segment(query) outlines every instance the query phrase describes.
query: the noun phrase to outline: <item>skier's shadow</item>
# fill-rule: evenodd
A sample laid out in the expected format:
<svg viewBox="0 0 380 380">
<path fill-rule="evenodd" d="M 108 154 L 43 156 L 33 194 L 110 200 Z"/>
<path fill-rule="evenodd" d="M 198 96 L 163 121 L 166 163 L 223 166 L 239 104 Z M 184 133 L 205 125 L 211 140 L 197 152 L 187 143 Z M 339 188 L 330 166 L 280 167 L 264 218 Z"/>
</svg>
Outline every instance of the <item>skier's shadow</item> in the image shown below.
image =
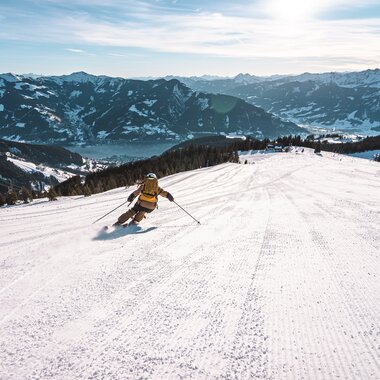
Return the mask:
<svg viewBox="0 0 380 380">
<path fill-rule="evenodd" d="M 151 231 L 157 229 L 157 227 L 142 228 L 143 227 L 136 225 L 132 225 L 134 226 L 129 226 L 125 228 L 121 227 L 111 230 L 102 228 L 98 233 L 97 236 L 95 236 L 93 240 L 111 240 L 120 238 L 127 235 L 133 235 L 146 233 Z"/>
</svg>

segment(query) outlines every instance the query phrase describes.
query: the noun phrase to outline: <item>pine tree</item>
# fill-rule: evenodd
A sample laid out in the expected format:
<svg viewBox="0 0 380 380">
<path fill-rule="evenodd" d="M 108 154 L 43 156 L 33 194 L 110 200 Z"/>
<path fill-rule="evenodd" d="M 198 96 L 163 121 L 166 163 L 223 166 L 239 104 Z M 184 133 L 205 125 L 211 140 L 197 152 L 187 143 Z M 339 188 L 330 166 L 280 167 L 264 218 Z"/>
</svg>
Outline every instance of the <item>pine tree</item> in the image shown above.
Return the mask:
<svg viewBox="0 0 380 380">
<path fill-rule="evenodd" d="M 30 191 L 24 186 L 23 186 L 20 191 L 21 199 L 25 202 L 23 203 L 28 203 L 33 200 L 33 197 Z"/>
<path fill-rule="evenodd" d="M 111 176 L 106 184 L 106 189 L 109 190 L 116 188 L 117 188 L 117 184 L 115 179 L 114 176 L 111 175 Z"/>
<path fill-rule="evenodd" d="M 49 201 L 56 201 L 57 199 L 57 194 L 53 186 L 51 186 L 48 192 L 47 193 L 47 194 Z"/>
<path fill-rule="evenodd" d="M 318 141 L 314 151 L 314 153 L 318 153 L 317 154 L 321 152 L 321 143 L 322 142 Z"/>
<path fill-rule="evenodd" d="M 18 199 L 16 191 L 12 189 L 13 190 L 9 190 L 6 196 L 6 203 L 9 205 L 15 205 Z"/>
<path fill-rule="evenodd" d="M 92 195 L 90 194 L 92 194 L 89 186 L 87 185 L 86 184 L 83 188 L 83 194 L 85 197 L 90 196 Z"/>
</svg>

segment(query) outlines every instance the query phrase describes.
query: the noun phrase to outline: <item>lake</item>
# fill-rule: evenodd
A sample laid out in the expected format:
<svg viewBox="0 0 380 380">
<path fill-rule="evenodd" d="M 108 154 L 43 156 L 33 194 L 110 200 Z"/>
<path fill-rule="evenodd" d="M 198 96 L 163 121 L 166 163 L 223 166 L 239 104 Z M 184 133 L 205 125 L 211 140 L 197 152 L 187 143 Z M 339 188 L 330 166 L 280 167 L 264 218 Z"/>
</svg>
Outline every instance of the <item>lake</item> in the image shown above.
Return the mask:
<svg viewBox="0 0 380 380">
<path fill-rule="evenodd" d="M 113 162 L 122 163 L 148 158 L 157 155 L 161 154 L 170 148 L 179 143 L 175 141 L 169 142 L 130 142 L 111 144 L 88 145 L 84 146 L 76 145 L 64 146 L 64 148 L 88 158 L 99 160 L 104 160 Z"/>
<path fill-rule="evenodd" d="M 349 154 L 350 156 L 372 160 L 375 154 L 380 154 L 380 150 L 373 150 L 369 151 L 361 152 L 357 153 L 353 153 Z"/>
</svg>

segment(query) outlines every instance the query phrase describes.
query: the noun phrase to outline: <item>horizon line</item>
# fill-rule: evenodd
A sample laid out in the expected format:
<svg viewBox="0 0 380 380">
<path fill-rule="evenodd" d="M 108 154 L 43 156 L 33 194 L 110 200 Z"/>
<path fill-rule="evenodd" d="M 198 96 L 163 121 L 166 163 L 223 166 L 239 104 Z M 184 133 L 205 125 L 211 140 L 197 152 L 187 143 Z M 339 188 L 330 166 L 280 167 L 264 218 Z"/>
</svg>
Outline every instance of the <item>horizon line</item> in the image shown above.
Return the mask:
<svg viewBox="0 0 380 380">
<path fill-rule="evenodd" d="M 22 77 L 34 76 L 37 78 L 48 77 L 52 77 L 56 76 L 59 77 L 68 76 L 76 74 L 85 74 L 90 76 L 103 77 L 115 78 L 128 79 L 156 79 L 170 77 L 198 78 L 207 77 L 212 77 L 224 79 L 233 79 L 241 75 L 248 75 L 254 77 L 265 78 L 269 78 L 279 76 L 285 77 L 288 76 L 298 76 L 306 74 L 337 74 L 360 73 L 370 71 L 379 71 L 380 67 L 372 69 L 370 68 L 363 70 L 326 71 L 316 72 L 306 71 L 295 73 L 286 73 L 282 74 L 278 73 L 266 75 L 259 75 L 253 74 L 246 72 L 240 72 L 235 75 L 217 75 L 207 73 L 207 74 L 190 75 L 174 74 L 159 75 L 127 76 L 114 76 L 106 74 L 95 74 L 81 70 L 72 72 L 67 74 L 38 74 L 30 72 L 31 73 L 24 73 L 6 72 L 0 73 L 0 75 L 4 75 L 9 74 L 15 76 L 24 76 Z"/>
</svg>

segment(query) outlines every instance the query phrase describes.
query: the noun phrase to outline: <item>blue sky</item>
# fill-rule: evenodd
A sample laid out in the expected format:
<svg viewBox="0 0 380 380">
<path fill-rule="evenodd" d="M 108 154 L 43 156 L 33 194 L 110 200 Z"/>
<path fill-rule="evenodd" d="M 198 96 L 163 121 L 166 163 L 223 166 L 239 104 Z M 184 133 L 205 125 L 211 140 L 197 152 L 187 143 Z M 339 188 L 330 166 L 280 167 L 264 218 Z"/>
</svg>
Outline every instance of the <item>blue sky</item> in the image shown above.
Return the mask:
<svg viewBox="0 0 380 380">
<path fill-rule="evenodd" d="M 65 74 L 82 70 L 96 75 L 103 74 L 114 76 L 133 77 L 176 75 L 211 75 L 232 76 L 241 72 L 259 75 L 283 74 L 289 73 L 362 70 L 380 67 L 380 0 L 374 0 L 202 0 L 155 0 L 149 1 L 117 0 L 1 0 L 0 5 L 0 72 L 51 74 Z"/>
</svg>

